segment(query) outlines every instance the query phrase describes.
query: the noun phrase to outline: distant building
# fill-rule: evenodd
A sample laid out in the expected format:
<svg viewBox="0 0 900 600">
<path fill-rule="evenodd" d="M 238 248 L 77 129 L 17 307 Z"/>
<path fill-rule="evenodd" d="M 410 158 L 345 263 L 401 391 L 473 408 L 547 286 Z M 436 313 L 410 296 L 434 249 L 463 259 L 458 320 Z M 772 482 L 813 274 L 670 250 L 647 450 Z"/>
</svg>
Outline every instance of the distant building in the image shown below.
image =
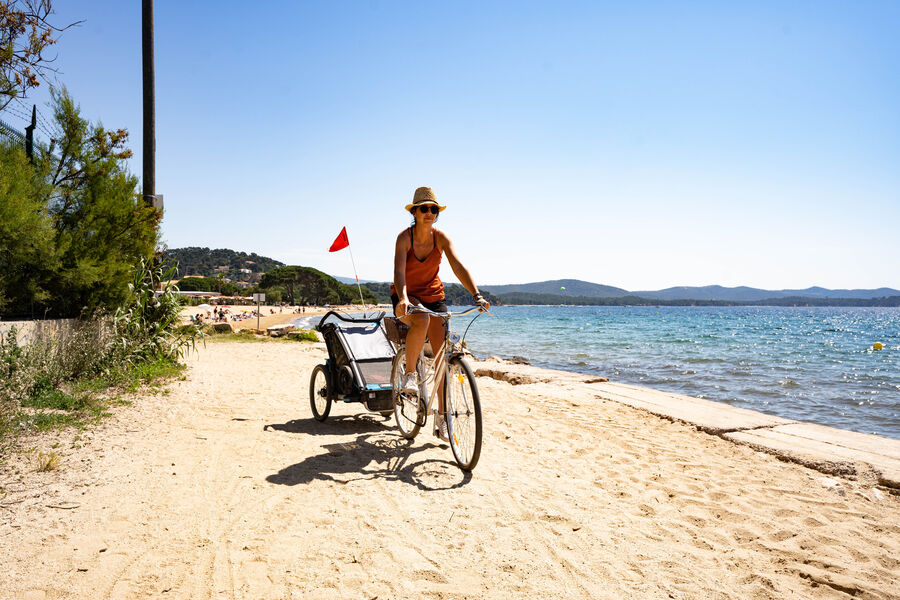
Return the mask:
<svg viewBox="0 0 900 600">
<path fill-rule="evenodd" d="M 179 291 L 178 294 L 182 296 L 191 297 L 205 297 L 209 298 L 214 297 L 219 297 L 221 294 L 217 292 L 199 291 Z M 164 292 L 161 290 L 157 290 L 155 295 L 160 295 Z"/>
</svg>

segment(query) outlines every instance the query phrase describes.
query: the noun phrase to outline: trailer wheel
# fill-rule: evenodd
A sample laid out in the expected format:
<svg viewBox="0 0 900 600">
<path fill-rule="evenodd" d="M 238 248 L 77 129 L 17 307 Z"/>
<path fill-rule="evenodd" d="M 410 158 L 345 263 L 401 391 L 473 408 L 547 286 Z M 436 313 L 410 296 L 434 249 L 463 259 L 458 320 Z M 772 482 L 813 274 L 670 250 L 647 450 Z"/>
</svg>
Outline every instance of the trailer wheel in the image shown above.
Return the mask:
<svg viewBox="0 0 900 600">
<path fill-rule="evenodd" d="M 333 395 L 326 366 L 321 364 L 314 367 L 310 380 L 310 403 L 313 415 L 315 419 L 321 422 L 325 421 L 329 414 L 331 407 Z"/>
</svg>

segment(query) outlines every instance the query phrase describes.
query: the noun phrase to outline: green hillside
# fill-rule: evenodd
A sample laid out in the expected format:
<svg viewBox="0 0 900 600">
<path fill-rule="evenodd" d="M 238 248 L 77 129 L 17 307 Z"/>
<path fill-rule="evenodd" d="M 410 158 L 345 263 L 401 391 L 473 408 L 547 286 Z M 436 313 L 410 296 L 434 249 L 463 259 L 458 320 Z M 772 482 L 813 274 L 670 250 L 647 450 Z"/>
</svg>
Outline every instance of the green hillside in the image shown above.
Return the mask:
<svg viewBox="0 0 900 600">
<path fill-rule="evenodd" d="M 605 298 L 627 296 L 629 292 L 621 288 L 572 279 L 560 279 L 547 281 L 521 284 L 479 286 L 482 291 L 486 290 L 498 296 L 515 293 L 561 295 L 571 297 Z"/>
<path fill-rule="evenodd" d="M 169 248 L 165 253 L 166 257 L 178 265 L 178 277 L 195 276 L 212 277 L 220 273 L 227 277 L 235 278 L 241 269 L 248 269 L 253 273 L 264 273 L 285 264 L 279 261 L 253 253 L 240 252 L 228 249 L 211 249 L 204 247 Z"/>
</svg>

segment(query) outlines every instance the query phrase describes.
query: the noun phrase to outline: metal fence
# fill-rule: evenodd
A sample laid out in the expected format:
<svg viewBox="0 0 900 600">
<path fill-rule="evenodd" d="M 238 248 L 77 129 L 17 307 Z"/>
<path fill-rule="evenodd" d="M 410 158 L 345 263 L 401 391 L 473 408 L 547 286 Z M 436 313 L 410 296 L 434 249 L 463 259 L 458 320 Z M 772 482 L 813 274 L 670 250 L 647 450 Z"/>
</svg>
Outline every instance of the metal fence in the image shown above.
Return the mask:
<svg viewBox="0 0 900 600">
<path fill-rule="evenodd" d="M 25 135 L 3 120 L 0 120 L 0 135 L 4 136 L 23 146 L 25 145 L 26 140 Z"/>
</svg>

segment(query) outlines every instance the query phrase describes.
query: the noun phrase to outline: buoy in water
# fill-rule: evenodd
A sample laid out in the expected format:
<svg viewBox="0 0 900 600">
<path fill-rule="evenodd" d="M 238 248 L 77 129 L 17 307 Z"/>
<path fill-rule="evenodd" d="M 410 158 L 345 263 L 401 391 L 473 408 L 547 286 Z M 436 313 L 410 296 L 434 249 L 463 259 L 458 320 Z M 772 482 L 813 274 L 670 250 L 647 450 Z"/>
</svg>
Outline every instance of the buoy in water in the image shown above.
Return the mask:
<svg viewBox="0 0 900 600">
<path fill-rule="evenodd" d="M 883 348 L 883 344 L 880 342 L 875 342 L 873 345 L 873 349 L 876 350 L 882 350 Z"/>
</svg>

